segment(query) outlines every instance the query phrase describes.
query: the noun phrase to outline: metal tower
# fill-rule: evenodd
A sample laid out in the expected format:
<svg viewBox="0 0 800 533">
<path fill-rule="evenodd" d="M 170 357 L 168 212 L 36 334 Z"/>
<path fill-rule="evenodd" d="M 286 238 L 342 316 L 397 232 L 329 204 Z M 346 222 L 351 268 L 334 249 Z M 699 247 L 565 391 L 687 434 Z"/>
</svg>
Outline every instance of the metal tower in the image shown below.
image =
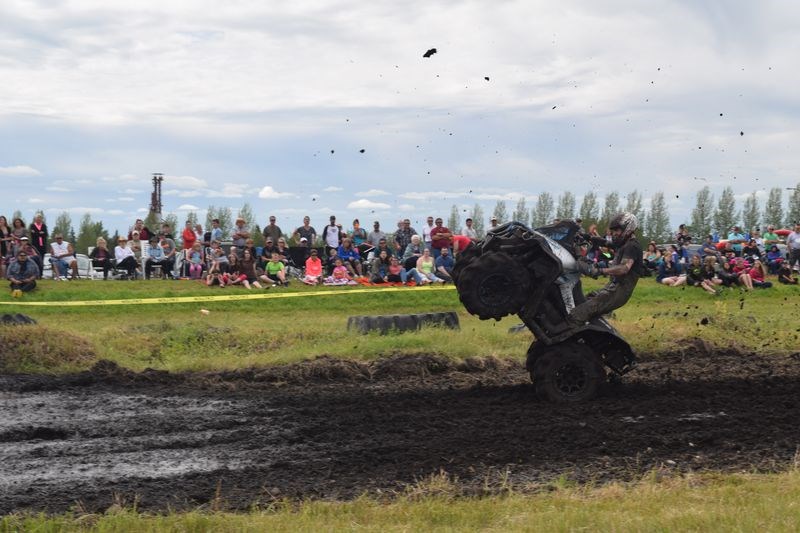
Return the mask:
<svg viewBox="0 0 800 533">
<path fill-rule="evenodd" d="M 162 211 L 161 190 L 161 185 L 163 181 L 163 174 L 159 173 L 152 173 L 153 192 L 151 194 L 151 201 L 149 209 L 151 213 L 157 214 L 160 221 Z"/>
</svg>

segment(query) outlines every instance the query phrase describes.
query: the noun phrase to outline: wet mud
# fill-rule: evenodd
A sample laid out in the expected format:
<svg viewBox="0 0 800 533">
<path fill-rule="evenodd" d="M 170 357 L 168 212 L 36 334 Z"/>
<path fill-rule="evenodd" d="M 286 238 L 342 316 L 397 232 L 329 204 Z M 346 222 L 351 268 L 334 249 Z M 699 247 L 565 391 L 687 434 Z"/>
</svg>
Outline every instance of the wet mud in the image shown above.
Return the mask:
<svg viewBox="0 0 800 533">
<path fill-rule="evenodd" d="M 712 352 L 700 343 L 659 358 L 642 357 L 639 367 L 619 383 L 610 383 L 593 403 L 564 406 L 537 401 L 522 364 L 489 358 L 454 363 L 441 357 L 396 356 L 369 363 L 320 358 L 289 366 L 208 374 L 132 373 L 104 361 L 89 372 L 64 377 L 0 376 L 0 513 L 28 510 L 58 512 L 70 509 L 101 511 L 116 503 L 153 511 L 204 507 L 240 509 L 285 498 L 349 499 L 364 493 L 391 495 L 432 474 L 447 472 L 466 493 L 491 492 L 509 484 L 521 491 L 558 478 L 597 483 L 634 479 L 651 471 L 782 471 L 794 464 L 800 440 L 800 355 L 764 355 Z"/>
</svg>

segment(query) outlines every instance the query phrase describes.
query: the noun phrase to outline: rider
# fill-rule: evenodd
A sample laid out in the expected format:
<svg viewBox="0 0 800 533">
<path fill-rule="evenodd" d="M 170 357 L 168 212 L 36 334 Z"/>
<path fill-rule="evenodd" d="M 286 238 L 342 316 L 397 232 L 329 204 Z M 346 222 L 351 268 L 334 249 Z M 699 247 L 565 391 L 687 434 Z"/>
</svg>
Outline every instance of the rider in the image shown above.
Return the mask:
<svg viewBox="0 0 800 533">
<path fill-rule="evenodd" d="M 609 228 L 612 238 L 612 243 L 616 251 L 610 266 L 603 268 L 597 268 L 594 264 L 583 261 L 579 262 L 581 272 L 596 278 L 601 274 L 606 274 L 610 276 L 610 281 L 585 302 L 578 305 L 573 309 L 568 317 L 569 324 L 573 327 L 579 327 L 593 319 L 620 307 L 626 303 L 632 294 L 642 272 L 642 251 L 641 246 L 634 234 L 638 224 L 636 217 L 632 213 L 623 212 L 614 216 L 609 223 Z"/>
</svg>

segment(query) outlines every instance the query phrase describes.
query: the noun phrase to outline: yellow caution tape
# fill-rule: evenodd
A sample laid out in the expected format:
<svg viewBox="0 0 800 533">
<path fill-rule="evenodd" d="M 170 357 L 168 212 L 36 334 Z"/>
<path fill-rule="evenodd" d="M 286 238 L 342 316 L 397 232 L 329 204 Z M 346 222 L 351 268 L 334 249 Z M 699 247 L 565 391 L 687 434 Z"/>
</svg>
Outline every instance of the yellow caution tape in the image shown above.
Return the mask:
<svg viewBox="0 0 800 533">
<path fill-rule="evenodd" d="M 0 301 L 0 305 L 23 306 L 43 306 L 66 307 L 92 306 L 129 305 L 142 305 L 188 303 L 252 300 L 283 298 L 290 298 L 383 292 L 391 291 L 397 292 L 409 289 L 402 287 L 378 287 L 372 288 L 302 292 L 272 292 L 245 294 L 235 294 L 200 296 L 167 297 L 155 298 L 143 298 L 108 300 L 62 301 L 26 301 L 22 300 Z M 428 292 L 432 290 L 453 290 L 454 286 L 449 285 L 445 286 L 433 286 L 420 289 L 420 292 Z"/>
</svg>

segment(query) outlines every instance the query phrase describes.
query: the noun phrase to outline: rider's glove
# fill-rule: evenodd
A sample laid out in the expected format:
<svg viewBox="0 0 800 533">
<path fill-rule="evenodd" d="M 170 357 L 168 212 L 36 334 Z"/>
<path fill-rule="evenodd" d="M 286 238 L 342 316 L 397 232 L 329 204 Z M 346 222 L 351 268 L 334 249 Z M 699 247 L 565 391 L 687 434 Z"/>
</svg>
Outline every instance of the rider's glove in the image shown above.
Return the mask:
<svg viewBox="0 0 800 533">
<path fill-rule="evenodd" d="M 582 258 L 577 262 L 578 270 L 583 274 L 589 276 L 595 279 L 597 279 L 600 274 L 599 269 L 592 263 Z"/>
</svg>

